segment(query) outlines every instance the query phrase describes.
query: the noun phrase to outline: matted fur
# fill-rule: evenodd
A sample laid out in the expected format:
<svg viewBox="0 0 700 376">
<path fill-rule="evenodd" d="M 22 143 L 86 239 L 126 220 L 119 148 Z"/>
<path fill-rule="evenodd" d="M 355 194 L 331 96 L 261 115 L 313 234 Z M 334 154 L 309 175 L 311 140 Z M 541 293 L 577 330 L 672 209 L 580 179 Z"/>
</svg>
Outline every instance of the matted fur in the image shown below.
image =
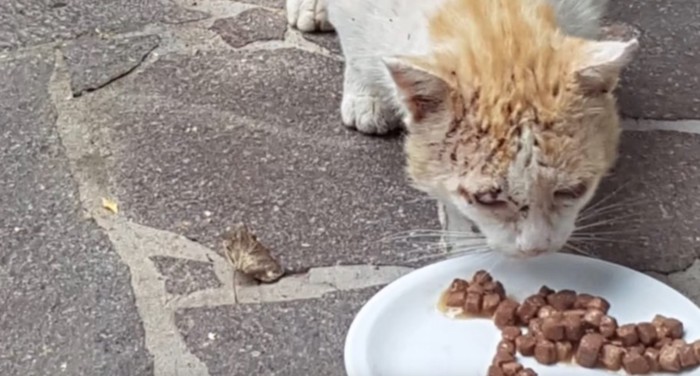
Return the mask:
<svg viewBox="0 0 700 376">
<path fill-rule="evenodd" d="M 532 255 L 559 250 L 572 233 L 578 212 L 590 200 L 602 177 L 614 163 L 620 130 L 613 92 L 621 69 L 628 63 L 638 42 L 597 42 L 590 39 L 597 35 L 606 0 L 333 0 L 328 3 L 328 15 L 339 35 L 346 60 L 345 82 L 341 112 L 345 124 L 367 133 L 384 133 L 402 122 L 408 130 L 406 145 L 408 173 L 417 188 L 429 193 L 477 224 L 493 249 L 512 255 Z"/>
</svg>

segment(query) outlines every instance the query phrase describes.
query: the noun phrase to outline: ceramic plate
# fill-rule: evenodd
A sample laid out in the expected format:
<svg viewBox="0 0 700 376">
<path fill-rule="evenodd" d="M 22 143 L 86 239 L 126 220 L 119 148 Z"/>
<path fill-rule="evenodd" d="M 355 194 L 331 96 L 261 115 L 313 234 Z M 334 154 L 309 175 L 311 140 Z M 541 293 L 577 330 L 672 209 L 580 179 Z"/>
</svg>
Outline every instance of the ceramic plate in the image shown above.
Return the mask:
<svg viewBox="0 0 700 376">
<path fill-rule="evenodd" d="M 677 318 L 686 323 L 686 339 L 692 340 L 700 339 L 700 308 L 682 295 L 659 281 L 633 270 L 603 261 L 566 254 L 554 254 L 549 256 L 526 260 L 494 260 L 497 256 L 466 256 L 452 259 L 419 269 L 397 280 L 380 291 L 361 309 L 350 328 L 345 345 L 345 363 L 348 376 L 484 376 L 494 354 L 500 334 L 490 320 L 470 320 L 450 319 L 436 308 L 440 295 L 455 277 L 468 279 L 476 270 L 485 269 L 504 284 L 509 295 L 521 301 L 538 290 L 543 284 L 555 289 L 570 289 L 602 296 L 612 302 L 611 314 L 622 323 L 650 321 L 656 313 Z M 585 369 L 567 364 L 548 367 L 536 364 L 533 359 L 523 359 L 523 364 L 534 369 L 542 376 L 611 375 L 609 371 Z M 699 368 L 682 375 L 700 375 Z"/>
</svg>

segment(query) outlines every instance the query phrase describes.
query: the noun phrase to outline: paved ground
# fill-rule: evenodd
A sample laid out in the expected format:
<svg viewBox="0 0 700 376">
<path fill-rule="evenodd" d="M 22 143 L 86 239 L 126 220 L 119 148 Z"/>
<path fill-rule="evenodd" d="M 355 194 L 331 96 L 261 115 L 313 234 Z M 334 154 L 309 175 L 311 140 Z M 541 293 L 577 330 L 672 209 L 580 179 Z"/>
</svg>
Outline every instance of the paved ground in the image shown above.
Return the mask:
<svg viewBox="0 0 700 376">
<path fill-rule="evenodd" d="M 341 375 L 343 336 L 355 312 L 376 289 L 420 264 L 411 260 L 430 252 L 398 252 L 378 239 L 399 230 L 438 227 L 435 206 L 405 185 L 399 139 L 368 138 L 340 127 L 338 111 L 342 63 L 333 35 L 303 36 L 286 28 L 281 0 L 251 0 L 247 3 L 224 0 L 12 0 L 0 2 L 0 303 L 0 375 Z M 600 244 L 594 255 L 648 272 L 671 283 L 700 304 L 700 120 L 700 60 L 695 51 L 700 42 L 700 3 L 692 0 L 616 1 L 610 18 L 630 23 L 642 31 L 643 54 L 626 75 L 621 90 L 622 112 L 628 117 L 619 166 L 605 184 L 601 196 L 625 184 L 613 200 L 631 200 L 639 205 L 625 205 L 643 220 L 624 224 L 632 231 L 618 237 L 634 244 Z M 235 298 L 232 270 L 220 255 L 218 234 L 240 220 L 248 221 L 293 273 L 273 286 L 258 286 L 237 282 Z M 119 202 L 118 215 L 102 208 L 103 197 Z"/>
</svg>

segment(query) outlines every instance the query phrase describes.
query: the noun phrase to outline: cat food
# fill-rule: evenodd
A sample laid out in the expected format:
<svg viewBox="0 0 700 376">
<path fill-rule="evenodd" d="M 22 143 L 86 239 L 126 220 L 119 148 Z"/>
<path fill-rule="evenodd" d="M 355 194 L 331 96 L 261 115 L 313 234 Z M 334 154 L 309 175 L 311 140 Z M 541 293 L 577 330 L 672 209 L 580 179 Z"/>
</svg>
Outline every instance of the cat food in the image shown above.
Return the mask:
<svg viewBox="0 0 700 376">
<path fill-rule="evenodd" d="M 551 365 L 557 363 L 557 356 L 555 344 L 545 339 L 541 339 L 537 341 L 534 352 L 534 357 L 538 363 L 545 365 Z"/>
<path fill-rule="evenodd" d="M 610 344 L 603 345 L 602 351 L 600 355 L 600 361 L 603 366 L 607 369 L 613 371 L 619 371 L 622 367 L 622 359 L 625 354 L 625 350 L 621 347 Z"/>
<path fill-rule="evenodd" d="M 651 367 L 646 359 L 643 355 L 636 352 L 629 352 L 624 355 L 623 360 L 623 367 L 628 374 L 635 375 L 642 375 L 647 374 L 651 371 Z"/>
<path fill-rule="evenodd" d="M 511 326 L 517 323 L 516 316 L 517 308 L 520 306 L 517 302 L 511 299 L 504 299 L 499 305 L 494 314 L 494 321 L 495 325 L 499 328 L 503 328 L 507 326 Z"/>
<path fill-rule="evenodd" d="M 518 337 L 515 341 L 517 352 L 524 356 L 529 357 L 533 356 L 535 351 L 536 343 L 537 345 L 537 340 L 534 335 L 528 333 L 528 334 Z"/>
<path fill-rule="evenodd" d="M 467 316 L 490 317 L 501 331 L 501 338 L 491 365 L 488 370 L 487 376 L 537 376 L 535 371 L 524 367 L 518 361 L 518 356 L 531 357 L 543 365 L 552 365 L 562 362 L 572 362 L 584 368 L 604 368 L 611 371 L 623 370 L 630 375 L 645 375 L 655 372 L 679 372 L 700 366 L 700 340 L 690 343 L 683 340 L 684 328 L 682 321 L 660 315 L 655 316 L 651 322 L 619 324 L 613 316 L 609 315 L 610 303 L 603 298 L 570 290 L 556 291 L 546 286 L 520 303 L 508 297 L 502 284 L 485 271 L 478 271 L 470 281 L 455 279 L 441 299 L 441 304 L 448 308 L 457 308 Z"/>
<path fill-rule="evenodd" d="M 585 335 L 580 341 L 576 355 L 576 360 L 579 365 L 586 368 L 592 368 L 596 366 L 598 361 L 601 350 L 605 342 L 605 338 L 598 333 L 591 333 Z"/>
</svg>

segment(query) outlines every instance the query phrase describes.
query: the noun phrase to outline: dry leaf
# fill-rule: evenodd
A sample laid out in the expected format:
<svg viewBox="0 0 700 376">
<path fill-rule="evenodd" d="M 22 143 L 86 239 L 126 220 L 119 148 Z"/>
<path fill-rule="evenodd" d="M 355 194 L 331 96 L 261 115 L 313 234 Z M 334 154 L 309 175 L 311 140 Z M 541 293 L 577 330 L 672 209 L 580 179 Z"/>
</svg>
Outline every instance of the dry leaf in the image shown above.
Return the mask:
<svg viewBox="0 0 700 376">
<path fill-rule="evenodd" d="M 107 210 L 113 213 L 113 214 L 117 214 L 119 210 L 118 209 L 118 204 L 114 201 L 106 198 L 102 198 L 102 207 Z"/>
<path fill-rule="evenodd" d="M 257 239 L 255 235 L 244 225 L 239 225 L 237 228 L 224 234 L 224 241 L 225 253 L 236 270 L 259 281 L 269 283 L 276 281 L 284 275 L 284 270 L 278 262 L 274 259 L 269 250 L 262 245 Z"/>
</svg>

